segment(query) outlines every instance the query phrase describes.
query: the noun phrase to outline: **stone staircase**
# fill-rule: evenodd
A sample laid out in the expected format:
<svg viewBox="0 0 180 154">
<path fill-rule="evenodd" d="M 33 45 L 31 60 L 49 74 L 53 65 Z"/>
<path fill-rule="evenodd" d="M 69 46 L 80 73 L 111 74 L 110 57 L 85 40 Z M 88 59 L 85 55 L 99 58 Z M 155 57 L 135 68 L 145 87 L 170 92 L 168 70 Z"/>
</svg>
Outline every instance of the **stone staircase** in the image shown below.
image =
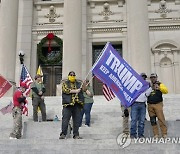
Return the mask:
<svg viewBox="0 0 180 154">
<path fill-rule="evenodd" d="M 122 121 L 120 105 L 119 100 L 115 99 L 109 102 L 106 101 L 103 96 L 95 96 L 94 98 L 95 102 L 92 108 L 92 120 L 91 127 L 87 127 L 83 126 L 80 129 L 80 135 L 84 138 L 80 140 L 76 140 L 72 139 L 71 133 L 66 140 L 58 140 L 61 127 L 61 119 L 62 117 L 61 112 L 62 108 L 61 103 L 61 97 L 49 97 L 45 98 L 47 111 L 47 117 L 49 120 L 53 120 L 56 114 L 59 117 L 60 121 L 36 122 L 32 122 L 32 103 L 29 97 L 29 116 L 27 117 L 23 116 L 23 120 L 24 124 L 23 129 L 23 138 L 19 140 L 9 140 L 9 134 L 12 128 L 12 118 L 10 114 L 2 115 L 0 112 L 0 154 L 62 154 L 68 154 L 72 153 L 85 154 L 90 153 L 88 154 L 104 153 L 102 154 L 118 153 L 130 153 L 161 154 L 167 153 L 165 154 L 179 153 L 180 148 L 179 143 L 173 143 L 169 142 L 165 144 L 161 143 L 142 143 L 142 140 L 136 143 L 133 139 L 130 145 L 124 148 L 118 144 L 117 139 L 118 135 L 122 133 Z M 180 118 L 180 105 L 179 107 L 180 99 L 180 95 L 164 95 L 164 111 L 167 122 L 168 128 L 168 137 L 180 137 L 180 131 L 178 131 L 180 127 L 180 121 L 175 121 Z M 145 137 L 152 137 L 152 132 L 151 127 L 149 121 L 147 121 L 145 126 Z M 8 104 L 11 99 L 10 97 L 0 98 L 0 108 Z M 148 113 L 146 118 L 149 120 Z"/>
</svg>

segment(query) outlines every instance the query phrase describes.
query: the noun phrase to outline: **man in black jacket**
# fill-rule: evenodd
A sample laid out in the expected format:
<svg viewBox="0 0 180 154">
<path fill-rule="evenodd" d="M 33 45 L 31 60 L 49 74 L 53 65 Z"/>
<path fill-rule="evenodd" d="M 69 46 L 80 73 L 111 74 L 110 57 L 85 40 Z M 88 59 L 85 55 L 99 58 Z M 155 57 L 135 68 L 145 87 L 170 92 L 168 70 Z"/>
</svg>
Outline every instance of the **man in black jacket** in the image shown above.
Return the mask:
<svg viewBox="0 0 180 154">
<path fill-rule="evenodd" d="M 81 89 L 82 86 L 81 82 L 77 81 L 75 75 L 76 77 L 75 72 L 71 71 L 68 75 L 68 80 L 65 81 L 62 86 L 62 103 L 63 107 L 62 114 L 63 115 L 62 120 L 62 131 L 60 134 L 59 140 L 60 139 L 65 139 L 65 138 L 67 134 L 68 125 L 71 117 L 72 115 L 73 123 L 73 137 L 74 139 L 78 139 L 82 138 L 79 135 L 79 125 L 81 117 L 81 111 L 83 107 L 84 100 L 83 93 Z"/>
<path fill-rule="evenodd" d="M 166 138 L 167 136 L 167 128 L 164 114 L 163 109 L 163 94 L 167 94 L 168 92 L 168 90 L 166 86 L 162 83 L 157 80 L 158 78 L 157 74 L 156 73 L 152 73 L 150 76 L 151 84 L 152 89 L 153 89 L 149 97 L 148 98 L 148 109 L 150 120 L 152 126 L 154 137 L 157 138 L 159 137 L 159 131 L 158 126 L 156 120 L 157 117 L 159 124 L 161 132 L 163 138 Z"/>
</svg>

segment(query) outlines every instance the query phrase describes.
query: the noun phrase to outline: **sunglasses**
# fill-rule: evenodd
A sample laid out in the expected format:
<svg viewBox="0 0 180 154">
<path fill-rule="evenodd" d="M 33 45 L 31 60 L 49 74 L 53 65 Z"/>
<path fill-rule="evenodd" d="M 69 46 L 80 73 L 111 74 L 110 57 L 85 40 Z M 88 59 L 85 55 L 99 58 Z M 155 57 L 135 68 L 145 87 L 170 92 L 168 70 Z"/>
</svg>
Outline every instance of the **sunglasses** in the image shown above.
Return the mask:
<svg viewBox="0 0 180 154">
<path fill-rule="evenodd" d="M 150 77 L 150 79 L 153 78 L 158 78 L 156 77 Z"/>
<path fill-rule="evenodd" d="M 74 74 L 70 74 L 70 76 L 77 76 Z"/>
</svg>

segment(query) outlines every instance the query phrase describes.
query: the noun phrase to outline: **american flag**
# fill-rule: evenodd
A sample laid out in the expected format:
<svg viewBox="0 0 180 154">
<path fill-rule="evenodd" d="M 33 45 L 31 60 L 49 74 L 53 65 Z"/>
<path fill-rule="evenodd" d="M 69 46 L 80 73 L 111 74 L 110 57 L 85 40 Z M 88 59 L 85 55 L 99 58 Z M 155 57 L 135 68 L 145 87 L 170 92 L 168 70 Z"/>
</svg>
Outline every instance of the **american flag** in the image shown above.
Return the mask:
<svg viewBox="0 0 180 154">
<path fill-rule="evenodd" d="M 3 115 L 7 114 L 8 113 L 12 113 L 13 105 L 13 103 L 11 101 L 9 104 L 1 109 L 0 110 Z"/>
<path fill-rule="evenodd" d="M 23 65 L 22 68 L 20 80 L 20 83 L 23 83 L 21 82 L 25 83 L 28 88 L 27 89 L 24 94 L 27 96 L 28 95 L 29 95 L 31 87 L 30 86 L 33 81 L 26 67 Z"/>
<path fill-rule="evenodd" d="M 23 114 L 27 116 L 28 116 L 28 101 L 26 100 L 24 101 L 26 102 L 22 107 L 23 111 L 22 109 L 22 114 Z"/>
<path fill-rule="evenodd" d="M 111 89 L 105 84 L 103 84 L 103 94 L 107 100 L 108 101 L 112 100 L 115 96 Z"/>
<path fill-rule="evenodd" d="M 23 83 L 21 82 L 25 83 L 28 88 L 27 89 L 24 93 L 27 97 L 28 96 L 30 92 L 31 88 L 30 86 L 33 81 L 26 67 L 23 65 L 22 68 L 20 80 L 20 83 Z M 26 115 L 27 117 L 28 115 L 28 103 L 26 99 L 26 102 L 24 106 L 23 105 L 23 109 L 22 113 Z"/>
</svg>

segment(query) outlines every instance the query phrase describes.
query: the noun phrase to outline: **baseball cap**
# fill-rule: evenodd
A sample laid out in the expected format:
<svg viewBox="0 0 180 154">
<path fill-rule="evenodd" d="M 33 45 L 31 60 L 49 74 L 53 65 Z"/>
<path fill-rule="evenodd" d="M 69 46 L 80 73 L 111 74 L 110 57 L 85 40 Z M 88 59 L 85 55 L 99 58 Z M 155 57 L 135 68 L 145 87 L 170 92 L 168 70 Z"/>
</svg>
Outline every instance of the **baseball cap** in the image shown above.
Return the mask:
<svg viewBox="0 0 180 154">
<path fill-rule="evenodd" d="M 139 74 L 143 77 L 147 78 L 147 75 L 144 73 Z"/>
<path fill-rule="evenodd" d="M 34 79 L 36 80 L 38 78 L 44 77 L 42 75 L 38 74 L 36 75 L 35 75 Z"/>
<path fill-rule="evenodd" d="M 20 85 L 20 87 L 27 89 L 28 88 L 26 84 L 27 83 L 21 82 Z"/>
<path fill-rule="evenodd" d="M 74 71 L 70 71 L 68 74 L 68 76 L 72 74 L 75 76 L 75 72 Z"/>
<path fill-rule="evenodd" d="M 155 73 L 151 73 L 150 78 L 153 77 L 157 77 L 157 74 Z"/>
</svg>

